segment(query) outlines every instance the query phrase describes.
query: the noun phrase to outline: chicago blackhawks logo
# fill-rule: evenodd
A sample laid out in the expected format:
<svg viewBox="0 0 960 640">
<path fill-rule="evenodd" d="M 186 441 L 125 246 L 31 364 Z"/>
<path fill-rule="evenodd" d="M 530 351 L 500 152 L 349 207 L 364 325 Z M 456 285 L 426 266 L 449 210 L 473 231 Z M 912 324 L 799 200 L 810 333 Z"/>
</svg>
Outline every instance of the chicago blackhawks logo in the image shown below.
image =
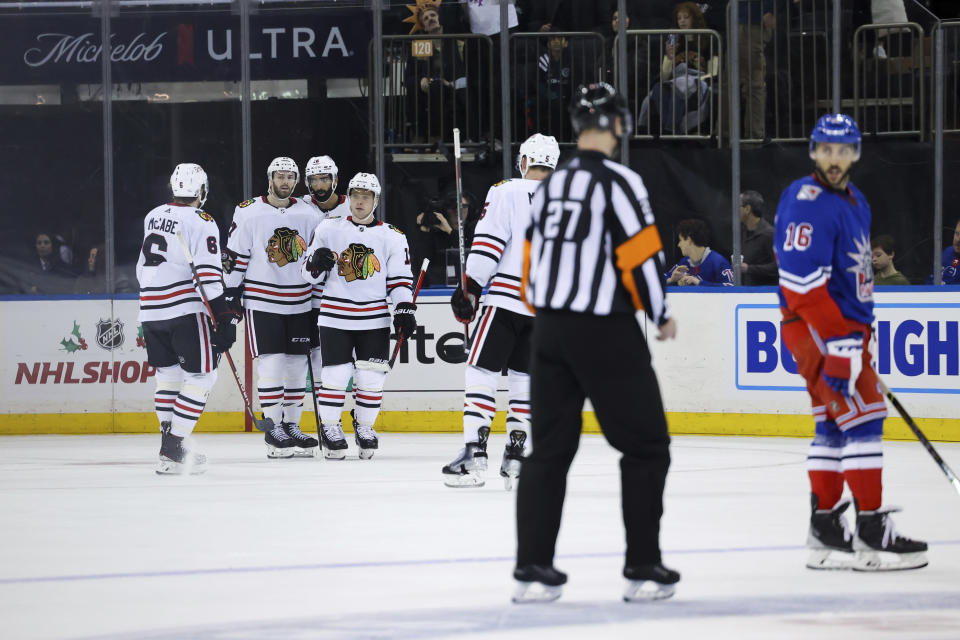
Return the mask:
<svg viewBox="0 0 960 640">
<path fill-rule="evenodd" d="M 352 243 L 337 257 L 337 269 L 338 275 L 343 276 L 348 283 L 357 279 L 365 280 L 381 270 L 379 259 L 374 254 L 374 250 L 359 243 Z"/>
<path fill-rule="evenodd" d="M 286 227 L 275 229 L 266 246 L 266 251 L 269 261 L 282 267 L 290 263 L 298 261 L 307 249 L 307 244 L 297 231 Z"/>
</svg>

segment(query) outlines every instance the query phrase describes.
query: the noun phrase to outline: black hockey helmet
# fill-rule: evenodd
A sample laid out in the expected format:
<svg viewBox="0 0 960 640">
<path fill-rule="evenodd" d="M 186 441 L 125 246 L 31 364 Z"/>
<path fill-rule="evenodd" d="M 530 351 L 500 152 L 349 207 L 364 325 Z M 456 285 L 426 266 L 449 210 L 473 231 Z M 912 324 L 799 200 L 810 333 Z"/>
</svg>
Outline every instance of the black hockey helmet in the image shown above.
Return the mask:
<svg viewBox="0 0 960 640">
<path fill-rule="evenodd" d="M 616 116 L 621 116 L 625 135 L 631 135 L 633 126 L 632 115 L 623 96 L 618 94 L 615 88 L 604 82 L 581 85 L 576 91 L 570 109 L 571 120 L 574 131 L 578 134 L 585 129 L 599 129 L 614 132 L 614 124 Z"/>
</svg>

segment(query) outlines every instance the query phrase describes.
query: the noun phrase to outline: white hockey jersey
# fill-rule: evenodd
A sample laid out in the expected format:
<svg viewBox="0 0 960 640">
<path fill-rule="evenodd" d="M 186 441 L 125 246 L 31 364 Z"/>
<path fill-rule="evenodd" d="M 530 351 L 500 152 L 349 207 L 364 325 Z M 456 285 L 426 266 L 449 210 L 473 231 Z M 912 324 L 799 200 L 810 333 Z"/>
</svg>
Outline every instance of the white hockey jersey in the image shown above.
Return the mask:
<svg viewBox="0 0 960 640">
<path fill-rule="evenodd" d="M 144 239 L 135 272 L 140 285 L 140 308 L 138 319 L 142 321 L 164 320 L 206 311 L 193 277 L 189 264 L 177 236 L 180 232 L 191 252 L 206 294 L 210 300 L 223 294 L 223 281 L 219 245 L 219 231 L 216 223 L 209 214 L 192 206 L 170 203 L 152 209 L 144 219 Z"/>
<path fill-rule="evenodd" d="M 303 197 L 303 201 L 318 211 L 321 222 L 328 217 L 347 217 L 351 214 L 350 207 L 350 200 L 349 196 L 343 195 L 338 195 L 338 200 L 336 205 L 331 209 L 325 211 L 317 205 L 312 195 L 308 195 Z M 323 290 L 323 281 L 319 283 L 314 283 L 312 294 L 312 308 L 318 309 L 320 307 Z"/>
<path fill-rule="evenodd" d="M 489 282 L 489 289 L 482 304 L 506 309 L 527 316 L 532 315 L 520 297 L 523 263 L 523 250 L 526 231 L 531 221 L 531 204 L 536 189 L 541 185 L 540 181 L 525 179 L 508 179 L 494 185 L 488 190 L 481 218 L 477 224 L 466 262 L 466 274 L 484 288 Z"/>
<path fill-rule="evenodd" d="M 311 282 L 325 282 L 319 312 L 318 325 L 347 330 L 363 330 L 390 327 L 391 317 L 386 298 L 390 298 L 394 305 L 403 302 L 412 302 L 412 278 L 408 244 L 404 234 L 391 225 L 376 221 L 366 225 L 357 224 L 349 217 L 329 217 L 318 226 L 301 266 L 302 276 Z M 306 260 L 319 248 L 328 248 L 336 254 L 336 267 L 316 278 L 312 277 L 306 267 Z"/>
<path fill-rule="evenodd" d="M 236 287 L 244 283 L 243 304 L 245 309 L 281 314 L 303 313 L 311 310 L 312 285 L 302 278 L 299 265 L 314 230 L 321 219 L 317 209 L 291 196 L 289 207 L 277 208 L 270 204 L 264 195 L 241 203 L 236 207 L 228 239 L 228 250 L 236 254 L 234 266 L 223 276 L 227 287 Z"/>
</svg>

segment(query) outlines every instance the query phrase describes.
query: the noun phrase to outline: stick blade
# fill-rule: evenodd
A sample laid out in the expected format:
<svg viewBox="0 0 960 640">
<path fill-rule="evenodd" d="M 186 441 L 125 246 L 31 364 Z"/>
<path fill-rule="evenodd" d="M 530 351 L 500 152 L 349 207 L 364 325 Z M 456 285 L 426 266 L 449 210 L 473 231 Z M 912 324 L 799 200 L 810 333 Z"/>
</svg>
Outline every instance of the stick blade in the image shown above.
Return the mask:
<svg viewBox="0 0 960 640">
<path fill-rule="evenodd" d="M 270 418 L 264 417 L 266 418 L 258 419 L 254 418 L 253 421 L 255 427 L 260 431 L 266 433 L 272 431 L 275 427 L 274 421 Z"/>
</svg>

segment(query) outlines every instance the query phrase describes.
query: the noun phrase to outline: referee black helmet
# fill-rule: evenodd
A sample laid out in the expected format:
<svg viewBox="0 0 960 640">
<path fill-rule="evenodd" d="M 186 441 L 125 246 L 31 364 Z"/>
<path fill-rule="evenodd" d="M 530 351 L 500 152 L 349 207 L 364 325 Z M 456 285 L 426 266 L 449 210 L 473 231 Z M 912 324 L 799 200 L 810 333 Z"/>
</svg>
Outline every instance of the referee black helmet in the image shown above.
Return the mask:
<svg viewBox="0 0 960 640">
<path fill-rule="evenodd" d="M 617 115 L 622 119 L 623 135 L 630 135 L 632 131 L 632 116 L 623 96 L 618 94 L 615 88 L 604 82 L 598 82 L 578 87 L 570 108 L 571 121 L 575 133 L 579 134 L 582 130 L 591 129 L 608 130 L 616 135 L 614 125 Z"/>
</svg>

